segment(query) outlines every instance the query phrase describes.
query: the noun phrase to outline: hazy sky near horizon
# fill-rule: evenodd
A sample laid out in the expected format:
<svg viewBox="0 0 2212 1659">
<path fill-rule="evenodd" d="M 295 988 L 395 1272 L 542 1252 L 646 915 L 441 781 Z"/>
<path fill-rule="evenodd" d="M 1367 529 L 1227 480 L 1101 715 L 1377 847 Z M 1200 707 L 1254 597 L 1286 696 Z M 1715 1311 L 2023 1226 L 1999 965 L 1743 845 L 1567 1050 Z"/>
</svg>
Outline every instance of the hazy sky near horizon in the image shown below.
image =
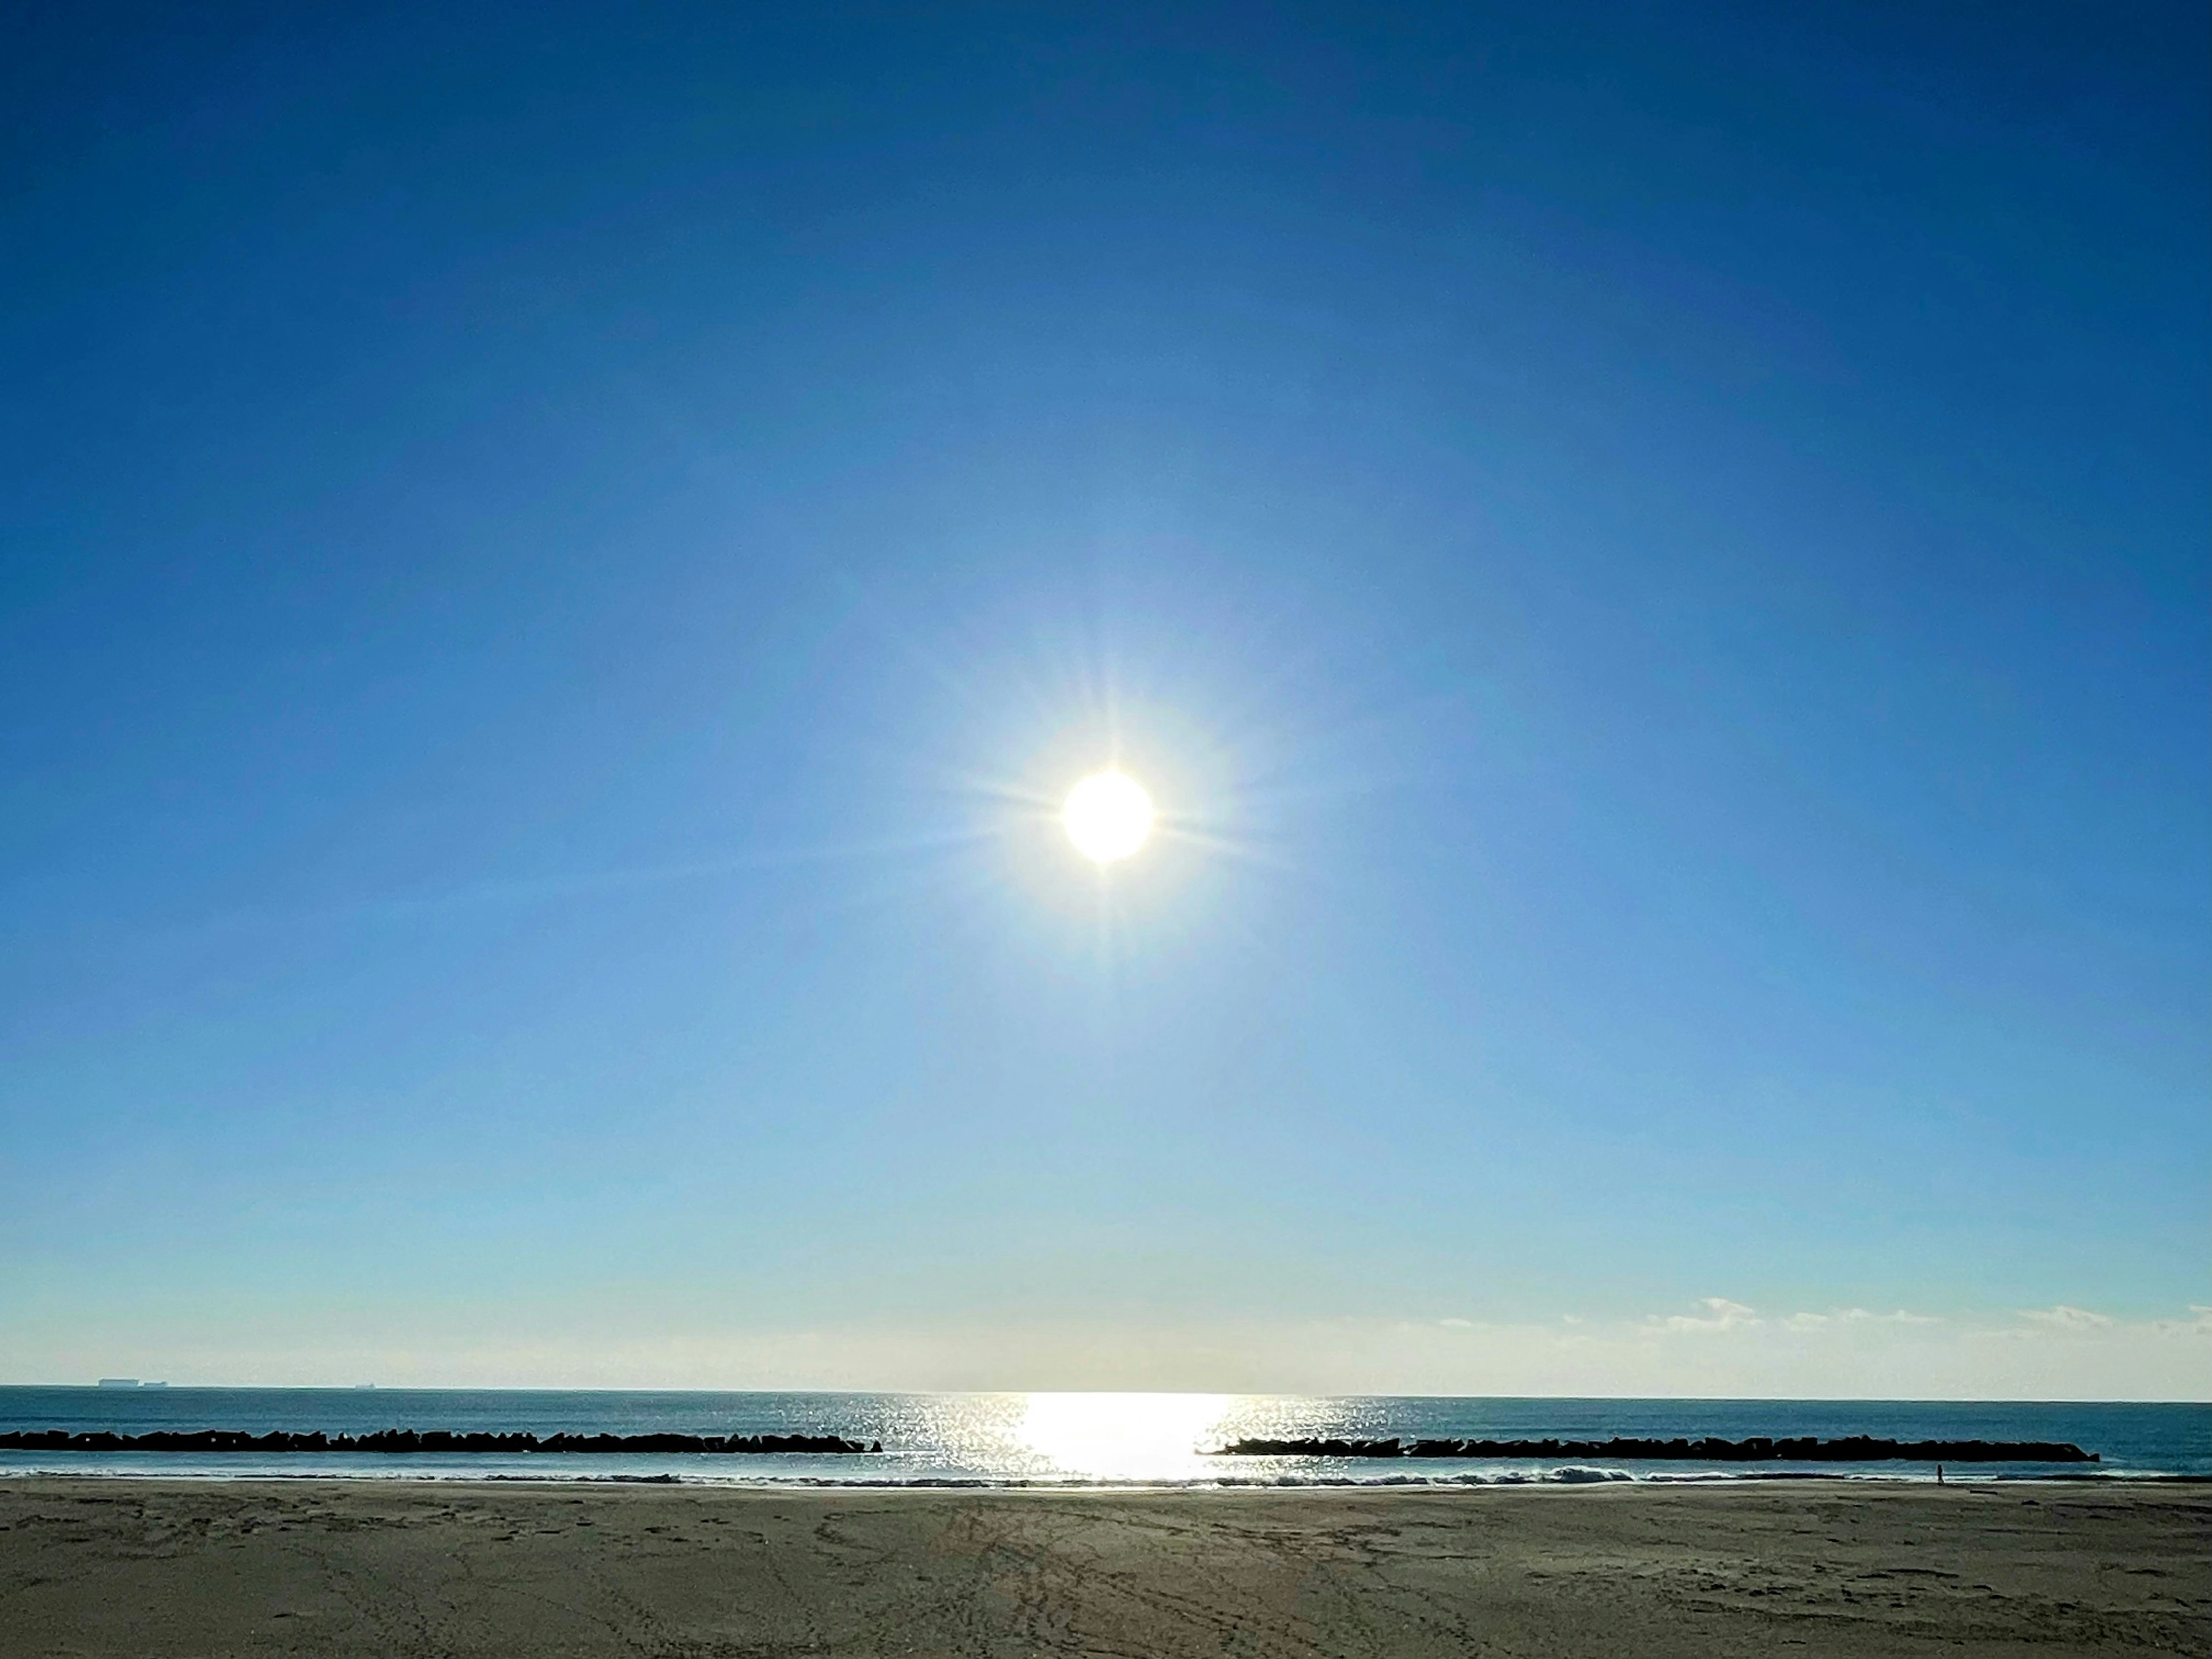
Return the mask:
<svg viewBox="0 0 2212 1659">
<path fill-rule="evenodd" d="M 1863 1375 L 1893 1393 L 2117 1392 L 2095 1377 L 2212 1376 L 2212 27 L 2203 7 L 1667 6 L 1404 8 L 33 8 L 0 43 L 0 1382 L 131 1370 L 199 1380 L 1152 1383 L 1768 1391 Z M 1103 882 L 1051 822 L 1049 802 L 1114 754 L 1159 800 L 1165 832 Z M 2045 1337 L 2099 1358 L 2054 1372 L 2017 1358 Z"/>
</svg>

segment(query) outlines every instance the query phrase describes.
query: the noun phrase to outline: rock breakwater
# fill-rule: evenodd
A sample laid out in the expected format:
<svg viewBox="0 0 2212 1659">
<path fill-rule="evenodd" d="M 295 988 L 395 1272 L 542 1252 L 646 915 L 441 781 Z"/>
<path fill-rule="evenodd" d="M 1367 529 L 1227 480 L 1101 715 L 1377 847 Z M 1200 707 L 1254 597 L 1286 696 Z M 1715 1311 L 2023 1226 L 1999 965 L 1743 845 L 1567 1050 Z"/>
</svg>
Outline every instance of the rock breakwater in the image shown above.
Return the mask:
<svg viewBox="0 0 2212 1659">
<path fill-rule="evenodd" d="M 2069 1443 L 2038 1442 L 1906 1441 L 1852 1435 L 1833 1439 L 1750 1437 L 1739 1441 L 1714 1438 L 1564 1440 L 1245 1438 L 1218 1449 L 1213 1455 L 1354 1458 L 1552 1459 L 1724 1462 L 1872 1462 L 2095 1463 L 2100 1455 Z"/>
<path fill-rule="evenodd" d="M 380 1454 L 475 1453 L 630 1454 L 653 1453 L 867 1455 L 882 1451 L 881 1441 L 866 1443 L 825 1435 L 694 1436 L 683 1434 L 593 1435 L 465 1432 L 395 1429 L 356 1436 L 276 1431 L 257 1435 L 246 1431 L 209 1429 L 133 1435 L 100 1431 L 73 1434 L 59 1430 L 0 1432 L 0 1450 L 196 1453 L 360 1453 Z"/>
</svg>

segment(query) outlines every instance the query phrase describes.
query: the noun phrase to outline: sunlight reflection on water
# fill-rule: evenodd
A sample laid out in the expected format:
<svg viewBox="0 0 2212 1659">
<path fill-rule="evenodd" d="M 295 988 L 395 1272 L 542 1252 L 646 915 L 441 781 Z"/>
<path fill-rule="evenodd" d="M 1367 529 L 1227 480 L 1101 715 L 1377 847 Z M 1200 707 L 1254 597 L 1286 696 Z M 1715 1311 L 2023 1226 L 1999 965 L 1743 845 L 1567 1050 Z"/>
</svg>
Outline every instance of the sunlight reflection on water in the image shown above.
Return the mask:
<svg viewBox="0 0 2212 1659">
<path fill-rule="evenodd" d="M 2212 1406 L 2101 1403 L 1630 1400 L 1045 1393 L 951 1394 L 228 1389 L 179 1386 L 158 1390 L 0 1386 L 0 1428 L 76 1432 L 212 1428 L 359 1435 L 393 1428 L 495 1432 L 734 1435 L 835 1433 L 884 1447 L 872 1455 L 651 1454 L 165 1454 L 0 1451 L 0 1476 L 36 1469 L 202 1476 L 336 1474 L 354 1476 L 690 1480 L 885 1485 L 1245 1484 L 1493 1480 L 1548 1478 L 1562 1460 L 1380 1460 L 1205 1455 L 1240 1438 L 1723 1437 L 1870 1434 L 1892 1437 L 2070 1441 L 2103 1454 L 2102 1473 L 2212 1474 Z M 1674 1462 L 1620 1467 L 1643 1479 L 1738 1477 L 1761 1470 Z M 1933 1465 L 1884 1464 L 1849 1473 L 1932 1480 Z M 1978 1475 L 2048 1474 L 2044 1466 L 1990 1465 Z"/>
<path fill-rule="evenodd" d="M 1108 1480 L 1201 1479 L 1211 1473 L 1200 1449 L 1219 1443 L 1222 1427 L 1235 1402 L 1231 1396 L 1188 1394 L 1038 1394 L 1027 1395 L 1017 1431 L 1021 1441 L 1054 1473 Z"/>
</svg>

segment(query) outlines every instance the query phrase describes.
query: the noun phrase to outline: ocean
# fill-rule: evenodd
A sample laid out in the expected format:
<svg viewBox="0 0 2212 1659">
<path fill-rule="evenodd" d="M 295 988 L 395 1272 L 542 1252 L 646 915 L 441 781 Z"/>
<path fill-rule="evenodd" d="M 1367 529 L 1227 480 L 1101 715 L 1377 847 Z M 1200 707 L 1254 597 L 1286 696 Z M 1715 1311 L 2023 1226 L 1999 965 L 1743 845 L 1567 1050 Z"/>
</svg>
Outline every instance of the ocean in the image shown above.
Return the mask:
<svg viewBox="0 0 2212 1659">
<path fill-rule="evenodd" d="M 937 1394 L 0 1386 L 0 1431 L 145 1431 L 210 1429 L 359 1435 L 386 1430 L 589 1434 L 832 1435 L 884 1445 L 880 1455 L 165 1453 L 0 1450 L 0 1475 L 48 1471 L 224 1477 L 314 1475 L 679 1480 L 741 1485 L 1062 1486 L 1398 1485 L 1759 1479 L 1792 1471 L 1842 1479 L 1933 1480 L 1934 1466 L 1899 1462 L 1853 1464 L 1352 1459 L 1206 1455 L 1207 1449 L 1239 1438 L 1568 1439 L 1871 1436 L 1894 1440 L 2067 1441 L 2102 1456 L 2092 1471 L 2036 1464 L 1976 1464 L 1952 1477 L 2020 1479 L 2092 1473 L 2108 1478 L 2212 1477 L 2212 1404 L 1230 1395 L 1178 1394 Z"/>
</svg>

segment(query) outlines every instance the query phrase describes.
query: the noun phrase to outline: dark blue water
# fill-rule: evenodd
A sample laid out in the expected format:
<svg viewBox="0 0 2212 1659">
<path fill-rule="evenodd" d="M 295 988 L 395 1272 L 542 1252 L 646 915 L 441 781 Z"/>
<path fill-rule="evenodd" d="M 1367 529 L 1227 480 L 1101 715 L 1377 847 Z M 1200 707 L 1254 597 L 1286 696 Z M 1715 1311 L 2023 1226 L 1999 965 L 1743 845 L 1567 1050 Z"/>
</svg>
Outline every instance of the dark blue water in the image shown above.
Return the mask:
<svg viewBox="0 0 2212 1659">
<path fill-rule="evenodd" d="M 663 1476 L 734 1482 L 1180 1485 L 1203 1484 L 1469 1483 L 1571 1479 L 1739 1479 L 1791 1470 L 1855 1478 L 1930 1479 L 1932 1465 L 1741 1465 L 1622 1461 L 1601 1468 L 1537 1461 L 1422 1460 L 1419 1465 L 1323 1459 L 1208 1457 L 1206 1449 L 1242 1437 L 1561 1437 L 1798 1436 L 2070 1442 L 2102 1455 L 2097 1471 L 2110 1477 L 2212 1476 L 2212 1404 L 1613 1400 L 1083 1394 L 976 1395 L 495 1390 L 0 1388 L 0 1430 L 113 1431 L 208 1428 L 358 1434 L 385 1429 L 635 1434 L 832 1433 L 885 1446 L 878 1456 L 641 1455 L 57 1454 L 0 1451 L 0 1474 L 47 1470 L 210 1475 L 513 1476 L 542 1479 Z M 1974 1465 L 1972 1478 L 2027 1478 L 2083 1471 L 2042 1465 Z"/>
</svg>

